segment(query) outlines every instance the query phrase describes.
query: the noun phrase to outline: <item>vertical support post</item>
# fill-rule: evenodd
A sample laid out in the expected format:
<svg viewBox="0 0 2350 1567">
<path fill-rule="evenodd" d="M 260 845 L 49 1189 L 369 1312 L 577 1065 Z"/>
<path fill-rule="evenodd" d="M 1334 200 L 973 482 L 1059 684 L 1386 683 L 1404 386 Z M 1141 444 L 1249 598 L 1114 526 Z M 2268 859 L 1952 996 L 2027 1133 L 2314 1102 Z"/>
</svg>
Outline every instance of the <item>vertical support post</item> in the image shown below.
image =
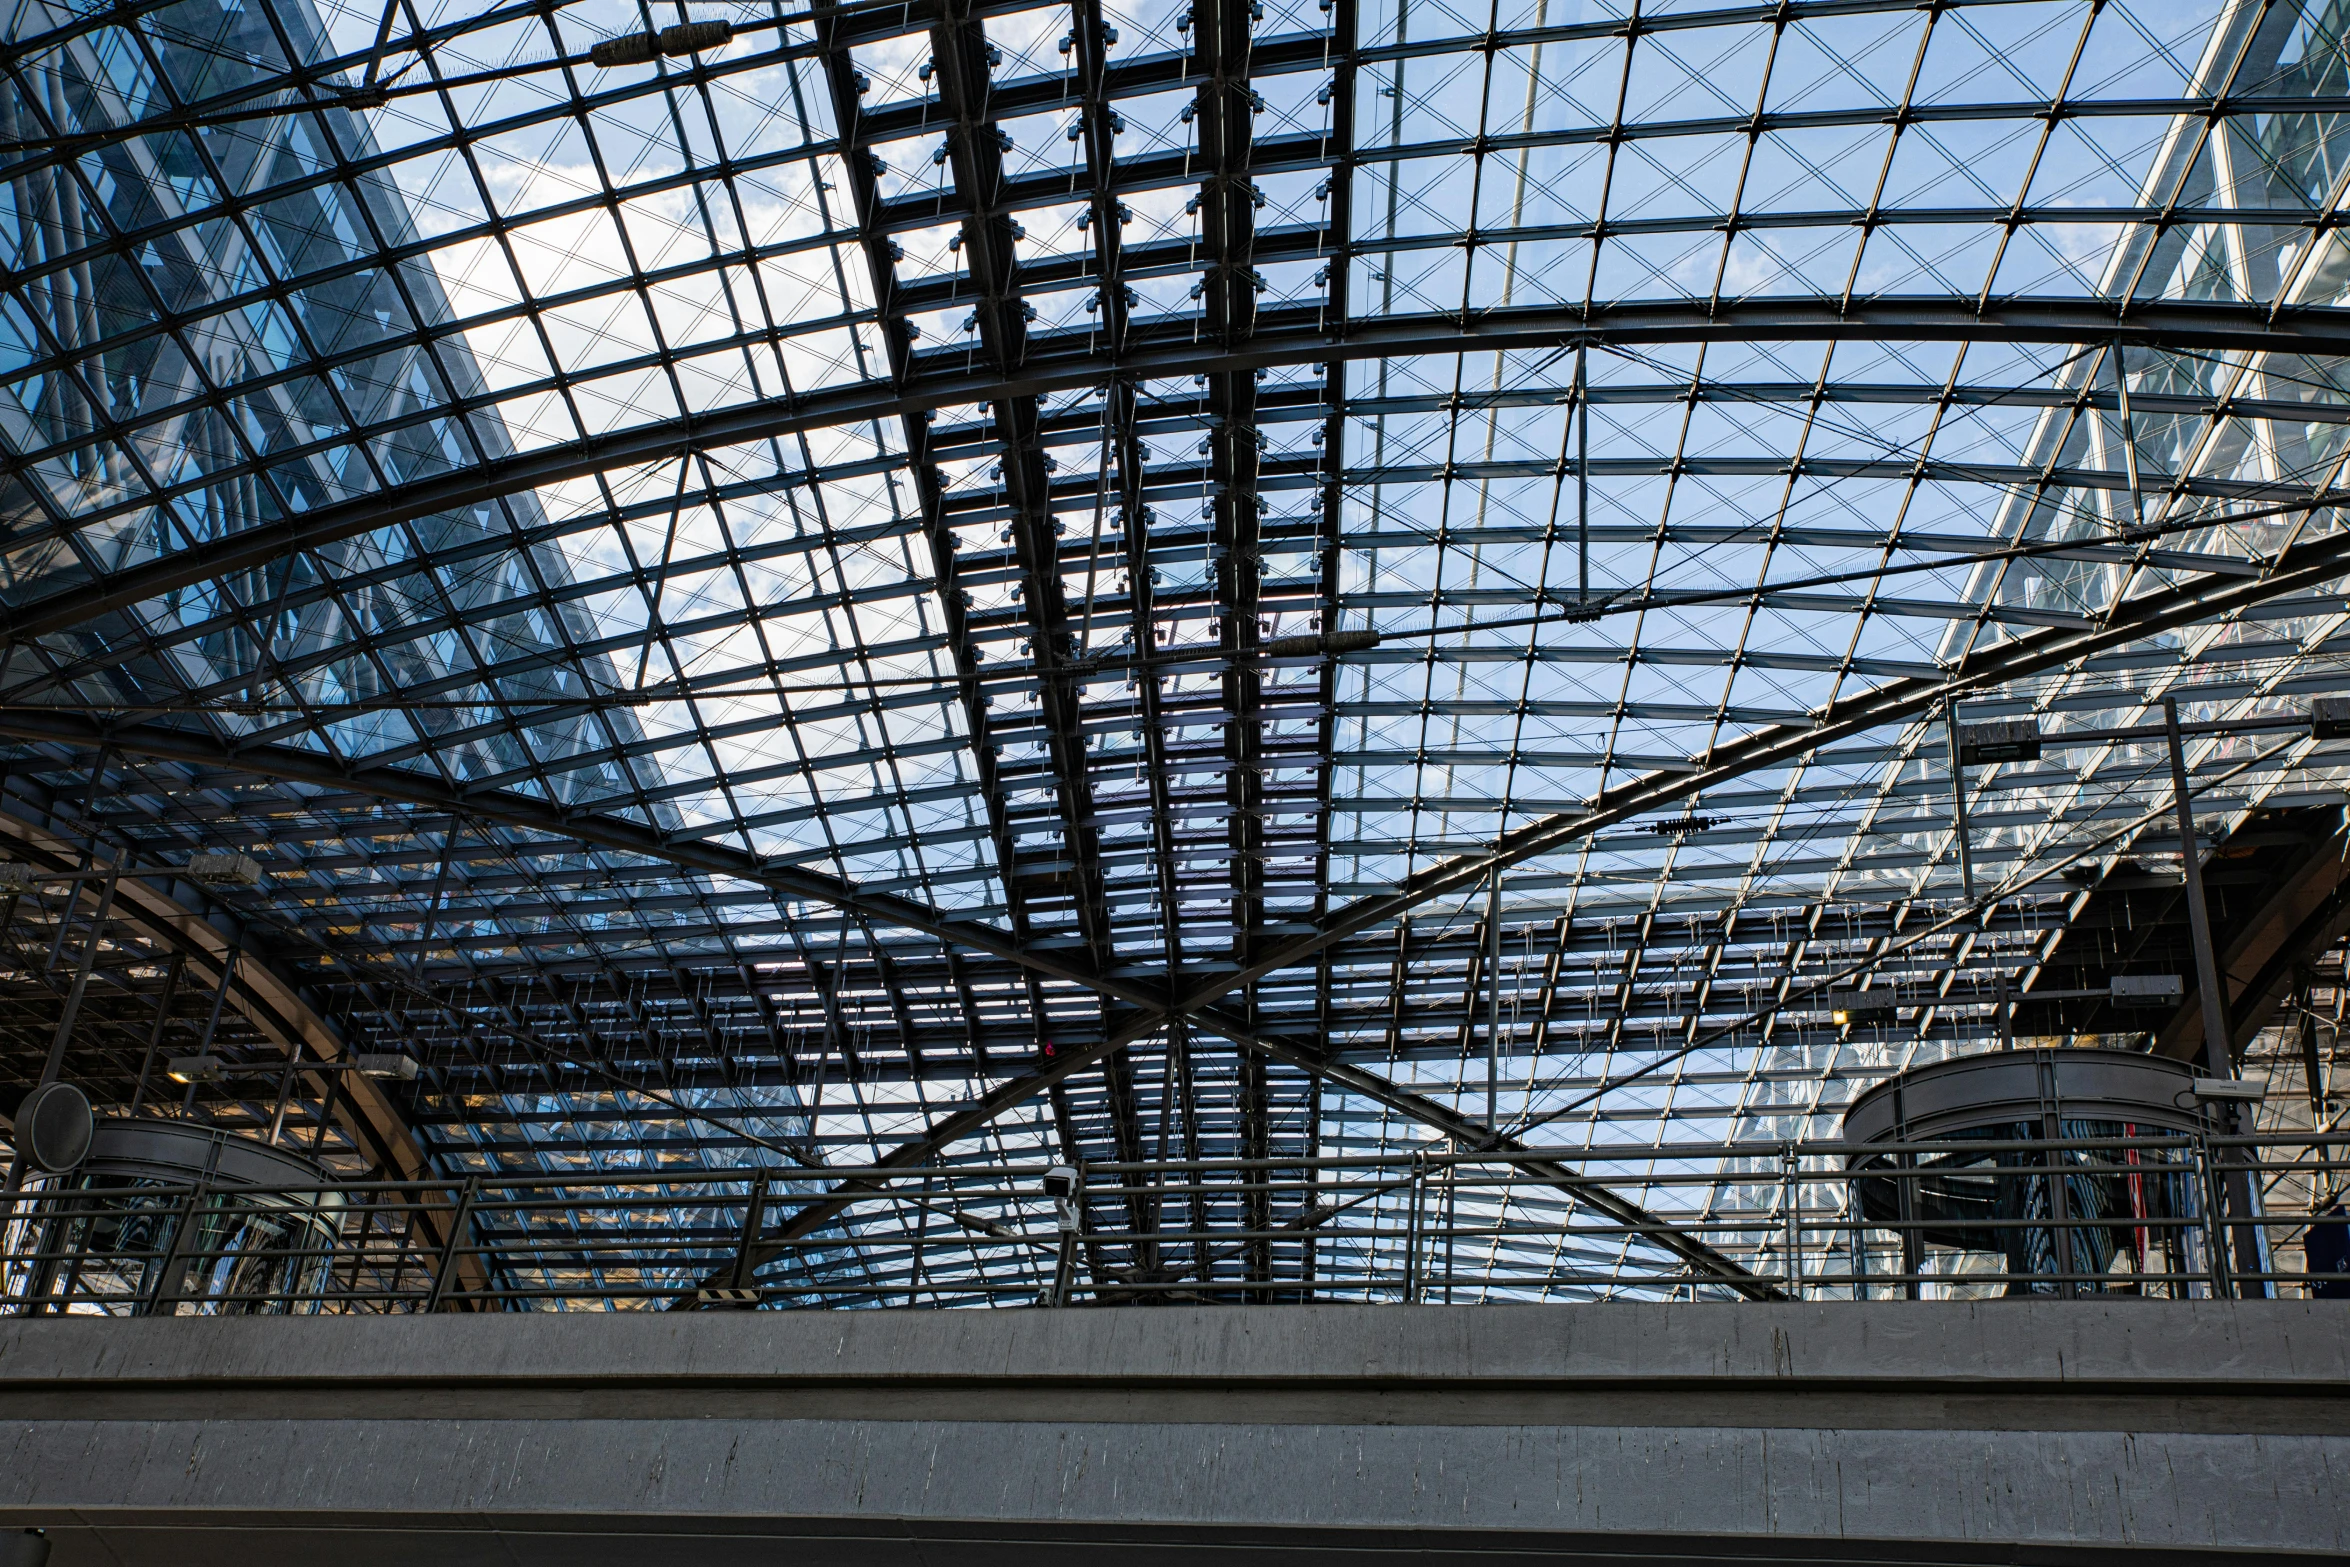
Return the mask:
<svg viewBox="0 0 2350 1567">
<path fill-rule="evenodd" d="M 2065 1180 L 2066 1150 L 2049 1147 L 2039 1159 L 2049 1191 L 2049 1213 L 2054 1260 L 2060 1277 L 2058 1295 L 2067 1300 L 2079 1294 L 2073 1277 L 2076 1271 L 2069 1194 Z M 2040 1138 L 2053 1144 L 2062 1138 L 2062 1118 L 2053 1062 L 2044 1051 L 2037 1058 L 2035 1077 L 2041 1112 Z"/>
<path fill-rule="evenodd" d="M 1082 1195 L 1083 1170 L 1081 1166 L 1068 1167 L 1066 1189 L 1055 1189 L 1052 1176 L 1048 1174 L 1048 1190 L 1052 1195 L 1059 1238 L 1053 1282 L 1047 1304 L 1056 1308 L 1066 1306 L 1074 1285 L 1082 1233 L 1084 1199 Z"/>
<path fill-rule="evenodd" d="M 1851 1285 L 1851 1298 L 1855 1301 L 1865 1301 L 1871 1298 L 1869 1291 L 1865 1215 L 1861 1209 L 1858 1185 L 1847 1174 L 1840 1188 L 1838 1221 L 1846 1237 Z"/>
<path fill-rule="evenodd" d="M 2213 1298 L 2225 1298 L 2233 1294 L 2225 1253 L 2225 1237 L 2222 1223 L 2223 1189 L 2218 1166 L 2217 1150 L 2213 1149 L 2204 1135 L 2197 1134 L 2193 1146 L 2197 1176 L 2202 1192 L 2203 1225 L 2207 1267 Z"/>
<path fill-rule="evenodd" d="M 2145 524 L 2144 504 L 2135 439 L 2135 430 L 2122 342 L 2117 339 L 2112 346 L 2112 357 L 2118 396 L 2118 407 L 2122 429 L 2126 477 L 2133 514 L 2133 531 L 2143 531 Z"/>
<path fill-rule="evenodd" d="M 159 1262 L 158 1271 L 138 1315 L 173 1315 L 177 1302 L 179 1278 L 210 1197 L 209 1182 L 200 1180 L 190 1188 Z"/>
<path fill-rule="evenodd" d="M 1949 767 L 1953 790 L 1954 836 L 1964 895 L 1970 907 L 1976 900 L 1967 809 L 1965 776 L 1955 698 L 1945 699 L 1944 711 Z"/>
<path fill-rule="evenodd" d="M 290 1044 L 288 1063 L 281 1074 L 266 1140 L 269 1146 L 276 1146 L 281 1135 L 294 1080 L 300 1071 L 303 1052 L 303 1041 L 297 1036 Z"/>
<path fill-rule="evenodd" d="M 1497 864 L 1489 873 L 1489 892 L 1486 915 L 1487 939 L 1486 979 L 1489 994 L 1486 1102 L 1486 1126 L 1488 1131 L 1499 1132 L 1498 1089 L 1501 1013 L 1499 967 L 1501 959 L 1500 912 L 1500 869 Z"/>
<path fill-rule="evenodd" d="M 1895 1096 L 1895 1119 L 1897 1143 L 1895 1198 L 1905 1298 L 1912 1300 L 1922 1299 L 1923 1237 L 1916 1226 L 1915 1185 L 1918 1167 L 1915 1154 L 1908 1150 L 1910 1135 L 1901 1089 L 1896 1079 Z"/>
<path fill-rule="evenodd" d="M 2211 1076 L 2231 1079 L 2234 1074 L 2225 1003 L 2211 935 L 2176 701 L 2166 694 L 2163 706 L 2188 916 L 2196 966 L 2204 1036 L 2204 1063 Z"/>
<path fill-rule="evenodd" d="M 205 1025 L 197 1047 L 197 1054 L 208 1053 L 213 1043 L 241 953 L 241 940 L 232 939 L 224 953 L 219 984 L 212 1000 Z"/>
<path fill-rule="evenodd" d="M 325 1142 L 338 1105 L 338 1096 L 349 1071 L 333 1071 L 325 1074 L 325 1090 L 320 1103 L 312 1144 L 313 1156 L 324 1153 Z"/>
<path fill-rule="evenodd" d="M 1944 711 L 1949 767 L 1953 791 L 1954 836 L 1964 896 L 1971 907 L 1977 899 L 1967 805 L 1967 789 L 1955 699 L 1945 700 Z M 1994 950 L 1994 1031 L 2004 1048 L 2012 1048 L 2004 968 L 1998 964 Z M 1977 933 L 1987 929 L 1995 910 L 1985 910 Z"/>
<path fill-rule="evenodd" d="M 78 963 L 38 1086 L 45 1086 L 59 1077 L 72 1031 L 76 1023 L 115 896 L 121 868 L 119 859 L 108 871 L 93 919 L 91 934 Z M 70 917 L 72 904 L 78 901 L 78 890 L 69 902 L 66 917 Z"/>
<path fill-rule="evenodd" d="M 2176 699 L 2166 695 L 2163 704 L 2179 840 L 2204 1032 L 2204 1064 L 2208 1075 L 2231 1080 L 2236 1074 L 2222 979 L 2217 965 L 2195 832 Z M 2213 1148 L 2214 1167 L 2222 1171 L 2226 1206 L 2242 1219 L 2253 1212 L 2251 1182 L 2239 1163 Z M 2238 1224 L 2233 1230 L 2234 1271 L 2239 1278 L 2260 1274 L 2258 1232 L 2248 1224 Z M 2215 1112 L 2222 1135 L 2236 1129 L 2236 1114 L 2224 1100 Z M 2257 1287 L 2265 1295 L 2266 1284 Z"/>
<path fill-rule="evenodd" d="M 185 956 L 175 954 L 167 969 L 157 1005 L 157 1016 L 144 1051 L 128 1115 L 135 1119 L 141 1112 L 154 1062 L 167 1028 L 178 985 L 185 968 Z"/>
<path fill-rule="evenodd" d="M 436 1265 L 430 1290 L 424 1308 L 428 1314 L 441 1310 L 456 1268 L 456 1260 L 464 1240 L 481 1184 L 477 1175 L 468 1179 L 452 1216 L 448 1237 Z"/>
<path fill-rule="evenodd" d="M 1456 1157 L 1446 1165 L 1442 1180 L 1441 1220 L 1443 1227 L 1443 1302 L 1448 1305 L 1454 1304 L 1455 1253 L 1457 1222 L 1457 1193 L 1459 1170 L 1457 1156 L 1459 1149 L 1457 1143 L 1449 1149 Z"/>
<path fill-rule="evenodd" d="M 753 1249 L 762 1227 L 770 1177 L 768 1171 L 762 1168 L 755 1178 L 748 1197 L 744 1225 L 733 1270 L 732 1284 L 737 1290 L 751 1288 Z"/>
<path fill-rule="evenodd" d="M 2324 1068 L 2317 1039 L 2316 1020 L 2310 994 L 2313 977 L 2305 970 L 2296 976 L 2294 995 L 2298 1027 L 2298 1040 L 2305 1076 L 2305 1092 L 2310 1104 L 2312 1128 L 2322 1127 L 2324 1123 L 2325 1097 Z"/>
<path fill-rule="evenodd" d="M 1574 398 L 1578 448 L 1577 465 L 1577 525 L 1578 603 L 1586 606 L 1590 601 L 1588 488 L 1589 454 L 1588 427 L 1588 393 L 1586 373 L 1587 348 L 1578 345 L 1574 373 Z"/>
<path fill-rule="evenodd" d="M 1786 1261 L 1786 1286 L 1791 1297 L 1801 1300 L 1801 1220 L 1798 1208 L 1800 1197 L 1799 1171 L 1800 1159 L 1795 1143 L 1789 1142 L 1782 1151 L 1782 1212 Z"/>
<path fill-rule="evenodd" d="M 1416 1151 L 1411 1156 L 1406 1232 L 1406 1249 L 1403 1292 L 1405 1304 L 1417 1304 L 1420 1293 L 1420 1258 L 1426 1167 L 1425 1155 Z"/>
</svg>

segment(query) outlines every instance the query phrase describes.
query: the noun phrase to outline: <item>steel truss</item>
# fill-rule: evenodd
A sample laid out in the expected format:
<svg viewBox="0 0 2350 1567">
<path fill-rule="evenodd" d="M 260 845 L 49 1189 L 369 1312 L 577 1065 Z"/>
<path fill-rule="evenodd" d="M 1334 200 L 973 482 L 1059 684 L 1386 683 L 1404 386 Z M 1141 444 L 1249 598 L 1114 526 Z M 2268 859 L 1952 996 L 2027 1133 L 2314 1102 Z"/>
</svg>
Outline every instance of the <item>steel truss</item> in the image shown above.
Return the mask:
<svg viewBox="0 0 2350 1567">
<path fill-rule="evenodd" d="M 238 1126 L 299 1125 L 345 1173 L 482 1175 L 650 1158 L 778 1171 L 752 1260 L 900 1245 L 928 1208 L 873 1209 L 869 1177 L 1066 1161 L 1150 1169 L 1084 1205 L 1086 1282 L 1304 1298 L 1339 1254 L 1272 1204 L 1332 1151 L 1499 1150 L 1737 1292 L 1777 1287 L 1621 1191 L 1588 1178 L 1587 1146 L 1822 1136 L 1848 1091 L 1916 1058 L 1985 1046 L 2083 903 L 2068 883 L 2001 895 L 1962 933 L 1940 712 L 2038 718 L 2050 758 L 1971 776 L 1974 864 L 2006 888 L 2144 815 L 2160 788 L 2135 720 L 2166 695 L 2188 705 L 2210 838 L 2270 808 L 2338 802 L 2338 759 L 2280 725 L 2342 682 L 2345 89 L 2340 19 L 2327 6 L 2237 0 L 2187 38 L 2159 6 L 1837 3 L 1647 15 L 1265 3 L 565 6 L 433 21 L 383 6 L 138 4 L 93 17 L 30 0 L 11 21 L 0 410 L 9 584 L 0 597 L 0 810 L 210 920 L 310 1018 L 305 1049 L 405 1049 L 423 1070 L 357 1122 L 333 1072 L 251 1099 L 291 1037 L 231 1006 L 216 1045 L 249 1078 L 174 1103 Z M 65 1068 L 127 1105 L 143 1041 L 201 1030 L 208 959 L 127 927 L 72 1027 Z M 0 984 L 13 1074 L 35 1078 L 61 1002 L 37 960 Z M 597 40 L 722 16 L 732 40 L 628 68 L 593 64 Z M 1813 992 L 1842 970 L 1903 993 L 1898 1025 L 1829 1025 Z M 264 882 L 197 893 L 169 869 L 209 850 L 258 854 Z M 887 1289 L 955 1299 L 973 1280 L 916 1242 Z M 2087 858 L 2084 887 L 2176 852 L 2149 828 Z M 0 917 L 8 952 L 69 939 L 75 919 L 25 906 Z"/>
</svg>

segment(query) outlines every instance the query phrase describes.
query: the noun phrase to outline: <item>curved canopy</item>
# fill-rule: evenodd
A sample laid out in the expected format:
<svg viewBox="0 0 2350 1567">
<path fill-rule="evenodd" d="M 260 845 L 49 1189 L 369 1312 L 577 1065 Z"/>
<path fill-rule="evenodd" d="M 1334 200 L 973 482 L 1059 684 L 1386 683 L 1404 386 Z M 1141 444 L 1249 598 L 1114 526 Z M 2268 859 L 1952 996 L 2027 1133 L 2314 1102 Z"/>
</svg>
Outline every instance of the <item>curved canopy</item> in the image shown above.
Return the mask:
<svg viewBox="0 0 2350 1567">
<path fill-rule="evenodd" d="M 2162 703 L 2174 702 L 2204 837 L 2342 804 L 2341 762 L 2303 716 L 2346 672 L 2350 9 L 2329 0 L 1793 0 L 1770 6 L 1616 0 L 436 4 L 415 0 L 10 0 L 0 96 L 0 807 L 47 833 L 51 868 L 125 866 L 210 921 L 345 1048 L 413 1053 L 406 1124 L 445 1172 L 791 1164 L 802 1233 L 845 1233 L 875 1299 L 909 1276 L 886 1219 L 825 1200 L 821 1165 L 1307 1157 L 1422 1145 L 1643 1146 L 1734 1169 L 1739 1145 L 1830 1135 L 1849 1095 L 1905 1065 L 2059 1024 L 2048 971 L 2095 890 L 2176 853 Z M 119 1105 L 144 1096 L 158 1040 L 281 1059 L 286 1046 L 127 924 L 62 1068 Z M 1261 1193 L 1234 1188 L 1189 1218 L 1254 1239 L 1199 1265 L 1220 1282 L 1296 1282 L 1317 1266 Z M 30 964 L 11 993 L 4 1072 L 37 1080 L 61 1004 Z M 1954 723 L 2031 720 L 2038 754 L 1965 769 L 1966 835 L 1953 824 Z M 12 902 L 12 952 L 118 916 L 55 890 Z M 285 1118 L 260 1077 L 186 1098 L 224 1124 Z M 295 1104 L 353 1171 L 385 1156 L 342 1130 L 324 1077 Z M 1829 990 L 1892 995 L 1893 1011 L 1841 1016 Z M 225 850 L 261 866 L 257 885 L 201 874 Z M 1699 1244 L 1634 1239 L 1718 1274 Z"/>
</svg>

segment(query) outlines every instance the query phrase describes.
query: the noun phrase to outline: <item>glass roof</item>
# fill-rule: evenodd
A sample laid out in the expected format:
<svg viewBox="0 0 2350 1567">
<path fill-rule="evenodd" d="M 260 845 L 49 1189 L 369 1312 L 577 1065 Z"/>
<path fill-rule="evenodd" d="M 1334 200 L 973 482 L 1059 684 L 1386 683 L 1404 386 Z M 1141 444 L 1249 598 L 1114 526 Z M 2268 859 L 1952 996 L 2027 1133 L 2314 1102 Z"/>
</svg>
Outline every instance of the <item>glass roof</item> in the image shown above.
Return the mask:
<svg viewBox="0 0 2350 1567">
<path fill-rule="evenodd" d="M 96 862 L 182 869 L 200 851 L 250 854 L 262 884 L 174 893 L 300 994 L 337 1040 L 420 1059 L 398 1112 L 444 1172 L 791 1163 L 814 1194 L 826 1164 L 1309 1156 L 1477 1140 L 1490 1088 L 1504 1130 L 1563 1150 L 1830 1137 L 1849 1094 L 1912 1061 L 1992 1047 L 2093 880 L 2168 843 L 2161 700 L 2177 700 L 2207 838 L 2270 808 L 2342 805 L 2342 762 L 2299 721 L 2312 696 L 2350 688 L 2343 590 L 2350 4 L 2323 2 L 1283 0 L 882 5 L 10 0 L 0 108 L 0 723 L 13 810 Z M 2039 722 L 2041 758 L 1969 770 L 1970 864 L 1951 825 L 1950 716 Z M 1898 990 L 1898 1020 L 1833 1022 L 1824 982 Z M 92 1038 L 76 1070 L 129 1080 L 138 1038 Z M 1232 1254 L 1235 1279 L 1290 1267 L 1280 1246 Z"/>
</svg>

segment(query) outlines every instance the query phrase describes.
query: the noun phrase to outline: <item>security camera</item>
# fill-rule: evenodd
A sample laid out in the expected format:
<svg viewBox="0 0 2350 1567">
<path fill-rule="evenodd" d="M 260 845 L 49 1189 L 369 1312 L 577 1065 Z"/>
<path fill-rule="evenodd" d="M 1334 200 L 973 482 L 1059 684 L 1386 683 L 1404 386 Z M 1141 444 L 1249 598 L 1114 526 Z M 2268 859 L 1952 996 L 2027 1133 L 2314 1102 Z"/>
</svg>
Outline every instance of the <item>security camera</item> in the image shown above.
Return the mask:
<svg viewBox="0 0 2350 1567">
<path fill-rule="evenodd" d="M 1043 1179 L 1044 1190 L 1048 1196 L 1057 1202 L 1071 1198 L 1077 1190 L 1079 1178 L 1077 1170 L 1069 1165 L 1056 1165 L 1046 1172 Z"/>
</svg>

